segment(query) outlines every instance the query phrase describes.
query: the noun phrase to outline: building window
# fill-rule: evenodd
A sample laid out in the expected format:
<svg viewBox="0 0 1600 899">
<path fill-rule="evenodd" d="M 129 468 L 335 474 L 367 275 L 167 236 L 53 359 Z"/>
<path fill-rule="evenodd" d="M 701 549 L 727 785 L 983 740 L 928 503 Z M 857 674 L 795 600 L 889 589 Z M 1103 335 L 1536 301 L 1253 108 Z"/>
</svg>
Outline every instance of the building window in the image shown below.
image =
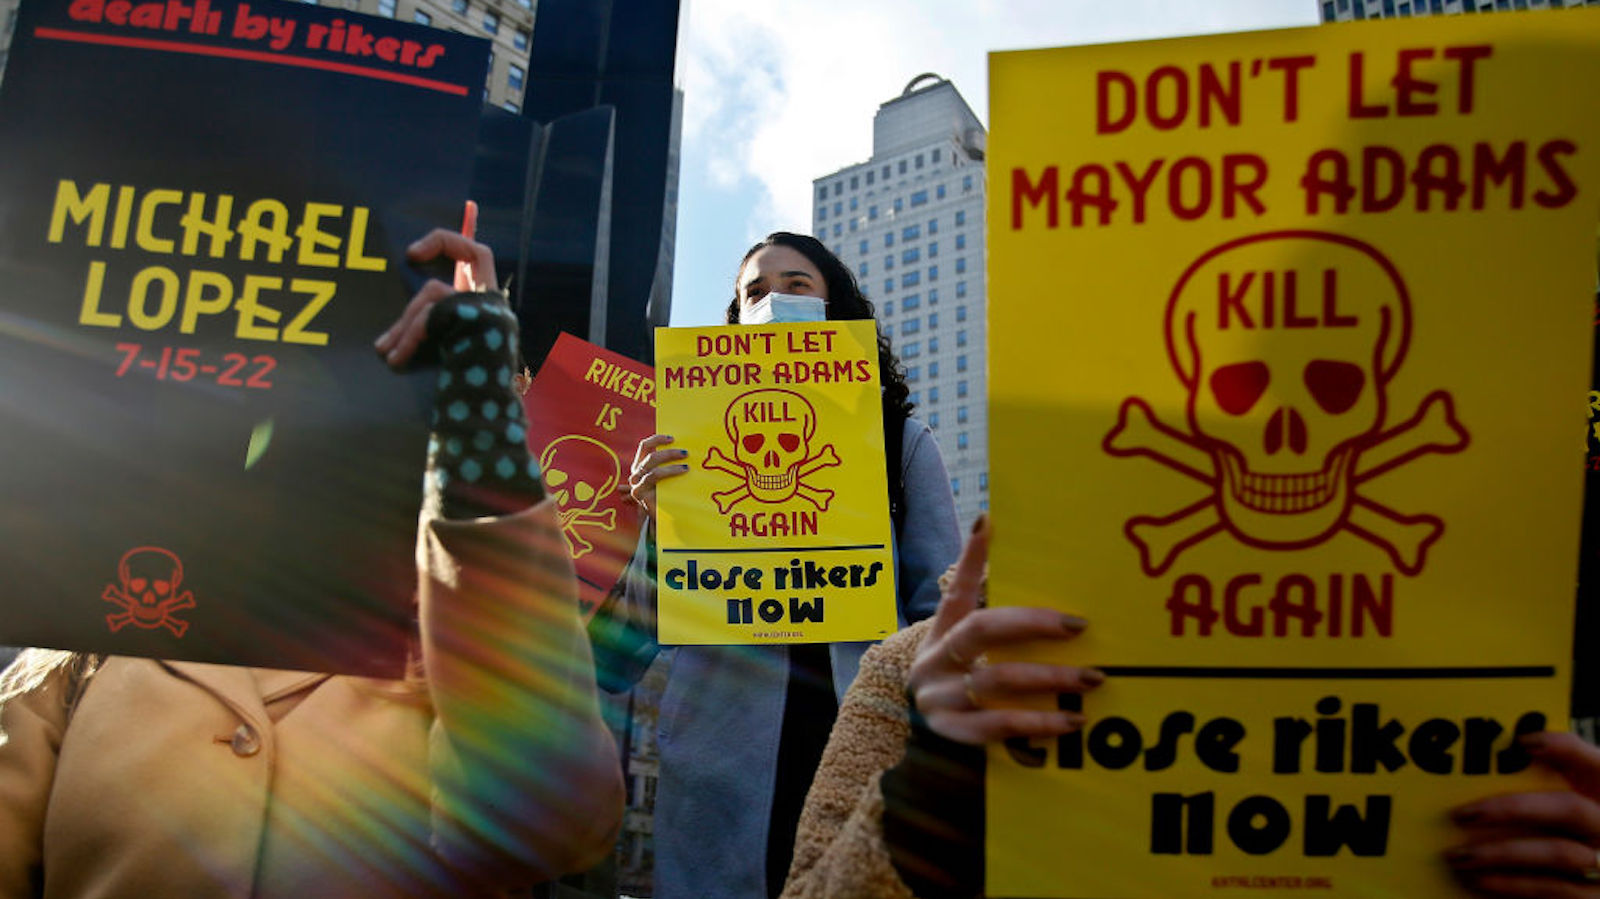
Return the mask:
<svg viewBox="0 0 1600 899">
<path fill-rule="evenodd" d="M 859 176 L 851 175 L 849 186 L 851 191 L 857 190 L 859 185 Z"/>
<path fill-rule="evenodd" d="M 396 0 L 378 0 L 377 11 L 379 15 L 391 18 L 394 18 L 396 14 Z"/>
<path fill-rule="evenodd" d="M 525 70 L 516 64 L 508 64 L 508 70 L 507 83 L 512 90 L 519 91 L 523 89 L 525 81 Z"/>
<path fill-rule="evenodd" d="M 827 208 L 825 204 L 823 205 L 819 205 L 817 209 L 817 213 L 816 217 L 819 222 L 824 221 L 827 217 Z"/>
<path fill-rule="evenodd" d="M 966 240 L 964 234 L 958 234 L 955 239 L 955 247 L 958 251 L 966 249 Z"/>
<path fill-rule="evenodd" d="M 894 243 L 894 237 L 893 232 L 888 232 L 884 234 L 884 248 L 892 247 Z"/>
<path fill-rule="evenodd" d="M 958 382 L 957 389 L 957 398 L 966 398 L 968 395 L 968 383 L 965 379 Z"/>
<path fill-rule="evenodd" d="M 928 417 L 928 423 L 931 430 L 937 430 L 939 426 L 939 412 L 931 412 Z"/>
<path fill-rule="evenodd" d="M 869 187 L 874 184 L 876 174 L 874 170 L 868 170 L 866 173 L 866 183 Z"/>
<path fill-rule="evenodd" d="M 465 15 L 468 10 L 468 0 L 451 0 L 451 7 L 453 11 L 459 14 Z"/>
<path fill-rule="evenodd" d="M 942 183 L 936 186 L 936 199 L 941 200 L 945 199 L 946 195 L 946 186 Z"/>
<path fill-rule="evenodd" d="M 833 237 L 836 238 L 840 237 L 842 232 L 842 228 L 841 224 L 835 223 L 833 226 Z M 837 253 L 835 250 L 835 256 Z"/>
<path fill-rule="evenodd" d="M 963 329 L 957 332 L 956 342 L 957 348 L 963 348 L 967 346 L 967 331 Z"/>
<path fill-rule="evenodd" d="M 928 278 L 930 282 L 938 280 L 938 265 L 930 265 L 928 269 Z"/>
<path fill-rule="evenodd" d="M 931 312 L 928 316 L 928 325 L 930 329 L 937 328 L 938 326 L 938 312 Z"/>
<path fill-rule="evenodd" d="M 858 220 L 854 217 L 849 220 L 849 231 L 853 233 L 858 230 Z"/>
<path fill-rule="evenodd" d="M 931 404 L 939 402 L 939 387 L 936 385 L 929 388 L 929 403 Z"/>
<path fill-rule="evenodd" d="M 869 221 L 878 219 L 878 208 L 875 204 L 868 207 L 868 217 Z"/>
<path fill-rule="evenodd" d="M 955 218 L 954 222 L 955 226 L 960 227 L 965 224 L 965 210 L 959 210 L 955 212 Z"/>
<path fill-rule="evenodd" d="M 889 278 L 885 280 L 885 285 L 884 289 L 886 293 L 891 293 L 894 289 L 894 278 Z"/>
<path fill-rule="evenodd" d="M 968 367 L 967 356 L 963 354 L 957 357 L 957 372 L 962 373 L 966 372 Z"/>
<path fill-rule="evenodd" d="M 903 359 L 919 358 L 921 351 L 921 346 L 920 342 L 914 341 L 905 346 L 901 354 Z"/>
<path fill-rule="evenodd" d="M 918 390 L 912 390 L 909 395 L 909 401 L 912 406 L 920 405 L 921 401 L 921 392 Z"/>
<path fill-rule="evenodd" d="M 914 167 L 919 170 L 924 167 L 924 155 L 919 153 L 916 156 L 914 160 Z"/>
<path fill-rule="evenodd" d="M 901 277 L 901 287 L 904 288 L 916 286 L 920 283 L 920 271 L 913 270 L 905 273 Z"/>
<path fill-rule="evenodd" d="M 858 272 L 858 278 L 865 278 L 868 274 L 868 262 L 863 262 L 859 265 Z"/>
<path fill-rule="evenodd" d="M 912 318 L 903 322 L 901 326 L 901 332 L 902 336 L 909 336 L 920 332 L 920 319 Z"/>
<path fill-rule="evenodd" d="M 893 202 L 893 209 L 896 214 L 903 210 L 903 198 L 896 197 Z"/>
<path fill-rule="evenodd" d="M 841 202 L 834 202 L 832 212 L 835 217 L 842 215 L 843 210 Z"/>
<path fill-rule="evenodd" d="M 885 337 L 892 338 L 894 335 L 894 327 L 891 325 L 882 325 L 882 331 Z"/>
<path fill-rule="evenodd" d="M 894 310 L 894 305 L 893 301 L 886 301 L 882 307 L 882 312 L 885 317 L 892 317 Z"/>
<path fill-rule="evenodd" d="M 968 407 L 963 405 L 958 407 L 957 412 L 957 422 L 960 424 L 965 424 L 968 420 Z"/>
<path fill-rule="evenodd" d="M 939 364 L 937 361 L 929 362 L 928 369 L 928 375 L 930 379 L 938 377 L 939 371 Z"/>
<path fill-rule="evenodd" d="M 930 236 L 937 233 L 937 219 L 929 219 L 927 231 Z"/>
<path fill-rule="evenodd" d="M 934 148 L 931 153 L 931 162 L 935 164 L 939 163 L 941 159 L 942 148 Z"/>
<path fill-rule="evenodd" d="M 520 50 L 527 50 L 529 46 L 531 38 L 531 33 L 528 29 L 517 28 L 513 37 L 514 48 Z"/>
<path fill-rule="evenodd" d="M 970 192 L 973 188 L 973 176 L 969 174 L 964 176 L 963 181 L 963 193 Z"/>
<path fill-rule="evenodd" d="M 413 12 L 413 22 L 426 26 L 431 26 L 432 22 L 432 18 L 430 14 L 421 10 L 417 10 Z"/>
<path fill-rule="evenodd" d="M 936 288 L 930 288 L 927 292 L 929 306 L 936 305 L 938 300 L 938 292 Z"/>
<path fill-rule="evenodd" d="M 892 270 L 894 265 L 894 258 L 892 254 L 884 256 L 884 270 Z"/>
<path fill-rule="evenodd" d="M 834 182 L 832 186 L 832 192 L 835 197 L 839 197 L 842 193 L 843 186 L 842 181 L 838 182 Z"/>
<path fill-rule="evenodd" d="M 959 323 L 967 321 L 966 308 L 964 305 L 956 307 L 956 322 Z"/>
<path fill-rule="evenodd" d="M 956 284 L 956 298 L 963 298 L 967 296 L 966 283 L 967 282 L 961 281 Z"/>
<path fill-rule="evenodd" d="M 928 202 L 928 194 L 926 188 L 912 193 L 910 199 L 911 206 L 914 208 L 924 205 Z"/>
<path fill-rule="evenodd" d="M 901 238 L 904 241 L 917 240 L 920 236 L 920 226 L 916 225 L 911 225 L 902 229 Z"/>
<path fill-rule="evenodd" d="M 959 496 L 960 492 L 960 480 L 956 477 L 952 477 L 950 480 L 952 494 Z"/>
<path fill-rule="evenodd" d="M 859 207 L 859 197 L 852 195 L 849 200 L 849 209 L 853 212 L 857 211 Z"/>
<path fill-rule="evenodd" d="M 969 448 L 968 432 L 960 432 L 957 436 L 957 446 L 959 450 L 965 450 Z"/>
<path fill-rule="evenodd" d="M 928 258 L 936 258 L 938 254 L 938 244 L 935 240 L 928 245 Z"/>
<path fill-rule="evenodd" d="M 955 270 L 957 274 L 964 274 L 966 271 L 966 259 L 963 257 L 957 259 L 955 263 Z"/>
<path fill-rule="evenodd" d="M 909 311 L 920 307 L 920 294 L 914 294 L 906 295 L 902 300 L 901 306 L 903 311 Z"/>
<path fill-rule="evenodd" d="M 887 164 L 882 167 L 882 177 L 885 182 L 888 182 L 891 177 L 891 167 Z"/>
<path fill-rule="evenodd" d="M 485 31 L 491 34 L 497 34 L 500 26 L 500 17 L 498 13 L 492 10 L 485 10 L 482 26 Z"/>
<path fill-rule="evenodd" d="M 979 488 L 980 492 L 986 492 L 988 489 L 988 476 L 987 472 L 980 472 L 979 477 Z"/>
<path fill-rule="evenodd" d="M 939 348 L 939 341 L 937 336 L 931 336 L 928 340 L 928 351 L 931 353 L 937 353 Z"/>
<path fill-rule="evenodd" d="M 920 380 L 920 366 L 912 365 L 907 368 L 907 379 L 908 383 L 913 383 Z"/>
<path fill-rule="evenodd" d="M 908 164 L 906 160 L 902 159 L 898 161 L 897 169 L 899 174 L 903 175 L 907 173 Z"/>
<path fill-rule="evenodd" d="M 869 241 L 863 238 L 859 243 L 858 252 L 862 254 L 869 252 Z"/>
<path fill-rule="evenodd" d="M 910 247 L 902 251 L 901 260 L 902 264 L 910 265 L 920 261 L 920 247 Z"/>
</svg>

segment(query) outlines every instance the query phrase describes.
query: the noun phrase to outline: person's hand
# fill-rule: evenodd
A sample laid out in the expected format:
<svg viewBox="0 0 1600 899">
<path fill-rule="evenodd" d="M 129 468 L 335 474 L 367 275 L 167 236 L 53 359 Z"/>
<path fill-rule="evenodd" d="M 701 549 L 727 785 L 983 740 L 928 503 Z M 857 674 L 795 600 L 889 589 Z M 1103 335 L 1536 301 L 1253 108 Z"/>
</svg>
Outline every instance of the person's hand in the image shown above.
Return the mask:
<svg viewBox="0 0 1600 899">
<path fill-rule="evenodd" d="M 687 450 L 673 448 L 661 449 L 674 441 L 670 435 L 654 434 L 641 441 L 638 445 L 629 478 L 630 494 L 651 519 L 655 518 L 656 486 L 661 479 L 681 475 L 689 471 L 689 466 L 681 461 L 689 455 Z"/>
<path fill-rule="evenodd" d="M 474 240 L 476 220 L 476 204 L 469 201 L 461 233 L 437 228 L 407 247 L 407 258 L 414 263 L 425 263 L 442 256 L 456 261 L 453 285 L 431 278 L 415 294 L 396 321 L 375 342 L 374 347 L 392 369 L 400 369 L 410 362 L 427 337 L 427 324 L 430 311 L 441 300 L 461 292 L 494 291 L 497 287 L 493 255 L 489 247 Z"/>
<path fill-rule="evenodd" d="M 1468 832 L 1469 841 L 1446 852 L 1446 860 L 1460 880 L 1477 895 L 1535 899 L 1600 898 L 1600 773 L 1600 749 L 1569 733 L 1544 732 L 1523 737 L 1521 742 L 1537 762 L 1562 775 L 1570 786 L 1569 790 L 1507 794 L 1475 802 L 1453 810 L 1452 819 Z"/>
<path fill-rule="evenodd" d="M 1025 697 L 1088 692 L 1104 681 L 1104 674 L 1094 668 L 1021 662 L 983 663 L 982 655 L 992 649 L 1037 641 L 1066 641 L 1078 635 L 1088 624 L 1083 619 L 1045 608 L 1027 607 L 979 608 L 991 531 L 986 515 L 977 524 L 962 553 L 911 668 L 908 683 L 912 698 L 930 728 L 947 739 L 969 744 L 980 744 L 1015 737 L 1049 737 L 1079 729 L 1085 721 L 1081 713 L 1008 707 Z"/>
</svg>

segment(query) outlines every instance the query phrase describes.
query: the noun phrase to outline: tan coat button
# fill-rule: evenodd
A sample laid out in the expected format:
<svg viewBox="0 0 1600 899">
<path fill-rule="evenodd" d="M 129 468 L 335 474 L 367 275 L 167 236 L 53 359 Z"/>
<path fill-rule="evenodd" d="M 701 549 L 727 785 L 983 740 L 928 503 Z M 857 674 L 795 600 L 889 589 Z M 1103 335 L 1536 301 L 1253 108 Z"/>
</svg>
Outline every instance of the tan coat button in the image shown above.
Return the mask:
<svg viewBox="0 0 1600 899">
<path fill-rule="evenodd" d="M 241 724 L 234 733 L 230 742 L 232 750 L 238 757 L 250 757 L 256 755 L 261 749 L 261 740 L 254 728 L 247 724 Z"/>
</svg>

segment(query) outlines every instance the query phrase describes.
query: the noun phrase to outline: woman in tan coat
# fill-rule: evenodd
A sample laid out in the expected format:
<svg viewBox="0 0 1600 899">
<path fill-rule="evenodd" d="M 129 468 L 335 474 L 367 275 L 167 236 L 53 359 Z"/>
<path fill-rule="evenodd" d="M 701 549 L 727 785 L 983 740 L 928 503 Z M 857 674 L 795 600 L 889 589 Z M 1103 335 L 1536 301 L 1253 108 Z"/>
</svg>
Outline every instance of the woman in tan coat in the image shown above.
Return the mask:
<svg viewBox="0 0 1600 899">
<path fill-rule="evenodd" d="M 982 608 L 983 577 L 990 536 L 988 520 L 981 518 L 957 565 L 941 579 L 944 594 L 934 617 L 901 631 L 868 652 L 843 704 L 801 817 L 793 862 L 782 899 L 974 899 L 982 894 L 984 837 L 984 744 L 1015 736 L 1048 737 L 1082 728 L 1085 718 L 1076 712 L 986 708 L 986 700 L 1003 695 L 1085 693 L 1102 684 L 1105 675 L 1095 669 L 1018 663 L 974 665 L 980 654 L 1002 645 L 1071 639 L 1088 625 L 1081 619 L 1042 608 Z M 1464 839 L 1442 859 L 1471 894 L 1532 899 L 1600 898 L 1600 750 L 1565 732 L 1524 736 L 1522 744 L 1536 762 L 1565 777 L 1570 790 L 1492 796 L 1452 811 Z"/>
<path fill-rule="evenodd" d="M 312 897 L 492 896 L 594 864 L 610 850 L 621 812 L 621 784 L 614 744 L 600 717 L 588 644 L 578 616 L 574 577 L 550 501 L 545 502 L 518 428 L 507 430 L 494 458 L 517 458 L 496 480 L 466 474 L 483 461 L 459 451 L 457 424 L 446 417 L 434 430 L 419 545 L 418 675 L 402 681 L 30 650 L 5 673 L 0 694 L 0 897 Z M 392 366 L 404 366 L 426 339 L 439 348 L 443 369 L 515 359 L 515 322 L 495 286 L 488 248 L 441 229 L 410 247 L 415 262 L 445 254 L 459 261 L 456 287 L 429 281 L 376 346 Z M 501 395 L 452 397 L 520 410 L 520 403 L 492 380 L 483 388 Z"/>
</svg>

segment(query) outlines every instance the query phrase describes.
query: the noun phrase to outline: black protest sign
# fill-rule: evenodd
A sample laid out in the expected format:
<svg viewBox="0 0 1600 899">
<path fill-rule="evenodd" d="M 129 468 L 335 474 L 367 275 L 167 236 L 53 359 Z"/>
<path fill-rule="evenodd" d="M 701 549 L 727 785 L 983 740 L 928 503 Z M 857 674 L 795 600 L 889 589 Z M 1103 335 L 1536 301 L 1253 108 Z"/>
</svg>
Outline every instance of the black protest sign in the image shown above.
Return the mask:
<svg viewBox="0 0 1600 899">
<path fill-rule="evenodd" d="M 416 578 L 412 550 L 426 437 L 427 383 L 390 374 L 371 348 L 421 280 L 404 262 L 404 246 L 433 226 L 457 222 L 466 192 L 486 61 L 484 41 L 414 25 L 295 3 L 227 0 L 29 0 L 22 7 L 0 103 L 0 479 L 7 500 L 0 514 L 0 572 L 11 586 L 0 608 L 0 642 L 177 659 L 380 674 L 397 674 L 403 663 Z"/>
</svg>

